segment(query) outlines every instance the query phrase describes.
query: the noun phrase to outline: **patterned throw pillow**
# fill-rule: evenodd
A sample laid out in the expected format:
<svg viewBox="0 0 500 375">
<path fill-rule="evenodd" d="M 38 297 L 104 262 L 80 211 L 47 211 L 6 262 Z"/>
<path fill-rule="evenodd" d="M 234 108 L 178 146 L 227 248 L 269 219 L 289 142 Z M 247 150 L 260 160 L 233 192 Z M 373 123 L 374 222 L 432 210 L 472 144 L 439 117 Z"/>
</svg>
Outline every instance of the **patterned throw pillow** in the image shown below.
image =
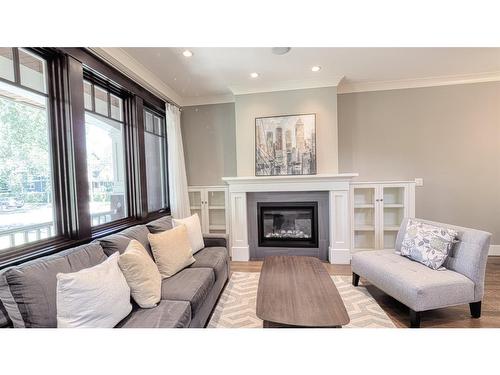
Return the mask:
<svg viewBox="0 0 500 375">
<path fill-rule="evenodd" d="M 411 259 L 421 263 L 435 270 L 439 269 L 445 261 L 453 245 L 456 241 L 456 237 L 458 232 L 452 229 L 433 225 L 410 219 L 408 222 L 405 234 L 402 243 L 400 254 Z"/>
</svg>

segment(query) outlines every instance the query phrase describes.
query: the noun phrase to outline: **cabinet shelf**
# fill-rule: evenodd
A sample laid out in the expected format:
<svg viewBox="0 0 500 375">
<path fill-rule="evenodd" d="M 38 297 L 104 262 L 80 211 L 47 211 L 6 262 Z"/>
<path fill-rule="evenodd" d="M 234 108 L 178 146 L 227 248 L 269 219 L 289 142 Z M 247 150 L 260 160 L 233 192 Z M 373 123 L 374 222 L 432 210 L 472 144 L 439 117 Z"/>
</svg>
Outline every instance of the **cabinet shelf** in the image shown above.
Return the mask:
<svg viewBox="0 0 500 375">
<path fill-rule="evenodd" d="M 225 210 L 225 206 L 218 206 L 214 205 L 212 206 L 208 206 L 209 209 L 216 210 Z"/>
<path fill-rule="evenodd" d="M 218 225 L 212 224 L 214 225 L 209 225 L 209 229 L 212 230 L 225 230 L 226 228 L 226 226 L 224 225 Z"/>
<path fill-rule="evenodd" d="M 392 226 L 386 226 L 384 227 L 384 231 L 399 231 L 400 227 L 401 226 L 397 226 L 396 225 Z"/>
<path fill-rule="evenodd" d="M 373 208 L 376 206 L 373 204 L 355 204 L 354 207 L 356 209 L 360 209 Z"/>
<path fill-rule="evenodd" d="M 354 230 L 357 231 L 373 231 L 375 230 L 375 226 L 371 225 L 357 225 L 359 226 L 355 226 Z"/>
<path fill-rule="evenodd" d="M 395 204 L 389 203 L 391 204 L 384 204 L 384 208 L 404 208 L 404 205 L 402 204 Z"/>
<path fill-rule="evenodd" d="M 193 210 L 201 210 L 201 206 L 190 206 L 190 209 Z"/>
</svg>

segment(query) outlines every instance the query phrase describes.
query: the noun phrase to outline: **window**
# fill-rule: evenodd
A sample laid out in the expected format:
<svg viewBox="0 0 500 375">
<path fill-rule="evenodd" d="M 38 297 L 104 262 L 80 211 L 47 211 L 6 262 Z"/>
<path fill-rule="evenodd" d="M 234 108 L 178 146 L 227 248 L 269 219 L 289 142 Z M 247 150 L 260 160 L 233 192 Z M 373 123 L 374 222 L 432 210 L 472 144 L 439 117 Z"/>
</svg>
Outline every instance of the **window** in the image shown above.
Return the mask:
<svg viewBox="0 0 500 375">
<path fill-rule="evenodd" d="M 48 112 L 46 61 L 24 49 L 0 48 L 0 250 L 26 244 L 55 236 L 56 232 L 53 198 L 53 187 L 49 117 Z"/>
<path fill-rule="evenodd" d="M 168 205 L 168 198 L 167 167 L 166 163 L 167 159 L 166 152 L 166 126 L 164 117 L 157 114 L 145 108 L 144 114 L 145 132 L 145 147 L 146 169 L 147 183 L 148 211 L 153 212 L 165 209 Z"/>
<path fill-rule="evenodd" d="M 13 52 L 13 48 L 0 47 L 0 77 L 10 81 L 14 81 L 14 69 Z"/>
<path fill-rule="evenodd" d="M 84 49 L 74 48 L 18 48 L 0 47 L 0 268 L 48 253 L 52 253 L 143 222 L 152 213 L 150 218 L 168 214 L 168 188 L 166 126 L 163 109 L 165 102 Z M 142 127 L 142 112 L 147 130 L 141 135 Z M 144 112 L 144 102 L 149 104 Z"/>
<path fill-rule="evenodd" d="M 20 80 L 22 85 L 33 89 L 37 91 L 45 93 L 47 92 L 46 75 L 46 64 L 45 60 L 29 52 L 22 49 L 17 50 L 19 54 L 20 70 Z"/>
<path fill-rule="evenodd" d="M 109 93 L 107 90 L 85 81 L 84 86 L 84 99 L 92 92 L 94 96 L 89 99 L 85 99 L 85 106 L 87 110 L 85 116 L 85 126 L 87 158 L 87 171 L 89 187 L 89 203 L 91 218 L 91 225 L 96 226 L 121 219 L 126 218 L 128 214 L 127 209 L 125 169 L 125 153 L 122 99 Z"/>
</svg>

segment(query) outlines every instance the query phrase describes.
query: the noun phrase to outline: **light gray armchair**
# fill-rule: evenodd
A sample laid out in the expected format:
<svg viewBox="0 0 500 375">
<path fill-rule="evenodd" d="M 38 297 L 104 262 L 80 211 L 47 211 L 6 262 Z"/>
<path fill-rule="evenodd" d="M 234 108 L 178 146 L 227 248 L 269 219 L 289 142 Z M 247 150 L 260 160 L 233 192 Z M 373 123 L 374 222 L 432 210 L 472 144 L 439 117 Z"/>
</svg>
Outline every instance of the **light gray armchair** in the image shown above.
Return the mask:
<svg viewBox="0 0 500 375">
<path fill-rule="evenodd" d="M 469 303 L 472 317 L 479 318 L 481 314 L 481 303 L 484 293 L 484 287 L 485 271 L 491 234 L 487 232 L 445 224 L 422 220 L 427 223 L 452 228 L 459 232 L 458 238 L 459 242 L 454 245 L 444 264 L 445 270 L 433 270 L 422 264 L 396 254 L 394 250 L 363 251 L 353 254 L 351 263 L 353 275 L 353 285 L 357 286 L 361 276 L 380 289 L 402 303 L 409 307 L 411 327 L 420 327 L 420 313 L 424 311 Z M 408 221 L 407 217 L 402 223 L 396 239 L 396 250 L 400 250 Z"/>
</svg>

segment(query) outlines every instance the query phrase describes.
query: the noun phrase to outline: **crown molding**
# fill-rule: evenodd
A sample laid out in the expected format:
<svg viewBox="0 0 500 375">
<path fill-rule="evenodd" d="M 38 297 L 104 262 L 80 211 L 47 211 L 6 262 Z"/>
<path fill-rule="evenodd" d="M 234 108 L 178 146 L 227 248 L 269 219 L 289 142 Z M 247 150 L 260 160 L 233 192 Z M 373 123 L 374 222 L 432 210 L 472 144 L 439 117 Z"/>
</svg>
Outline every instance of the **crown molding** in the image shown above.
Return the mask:
<svg viewBox="0 0 500 375">
<path fill-rule="evenodd" d="M 221 95 L 208 96 L 198 97 L 183 97 L 183 106 L 194 106 L 203 105 L 218 104 L 231 103 L 235 102 L 235 98 L 233 94 L 225 94 Z"/>
<path fill-rule="evenodd" d="M 170 87 L 161 80 L 152 72 L 122 49 L 117 47 L 93 47 L 88 49 L 127 76 L 143 86 L 156 95 L 160 96 L 162 99 L 171 101 L 180 106 L 184 105 L 183 98 L 179 95 Z"/>
<path fill-rule="evenodd" d="M 366 82 L 349 82 L 345 80 L 341 81 L 338 87 L 338 94 L 375 91 L 391 90 L 417 88 L 464 84 L 500 81 L 500 71 L 490 72 L 474 74 L 422 78 L 403 80 L 384 81 Z"/>
<path fill-rule="evenodd" d="M 229 88 L 234 95 L 240 95 L 261 93 L 281 91 L 285 91 L 329 87 L 337 87 L 339 83 L 344 77 L 332 77 L 327 79 L 315 80 L 289 81 L 269 83 L 267 84 L 262 84 L 258 81 L 252 84 L 238 85 L 229 85 Z"/>
</svg>

